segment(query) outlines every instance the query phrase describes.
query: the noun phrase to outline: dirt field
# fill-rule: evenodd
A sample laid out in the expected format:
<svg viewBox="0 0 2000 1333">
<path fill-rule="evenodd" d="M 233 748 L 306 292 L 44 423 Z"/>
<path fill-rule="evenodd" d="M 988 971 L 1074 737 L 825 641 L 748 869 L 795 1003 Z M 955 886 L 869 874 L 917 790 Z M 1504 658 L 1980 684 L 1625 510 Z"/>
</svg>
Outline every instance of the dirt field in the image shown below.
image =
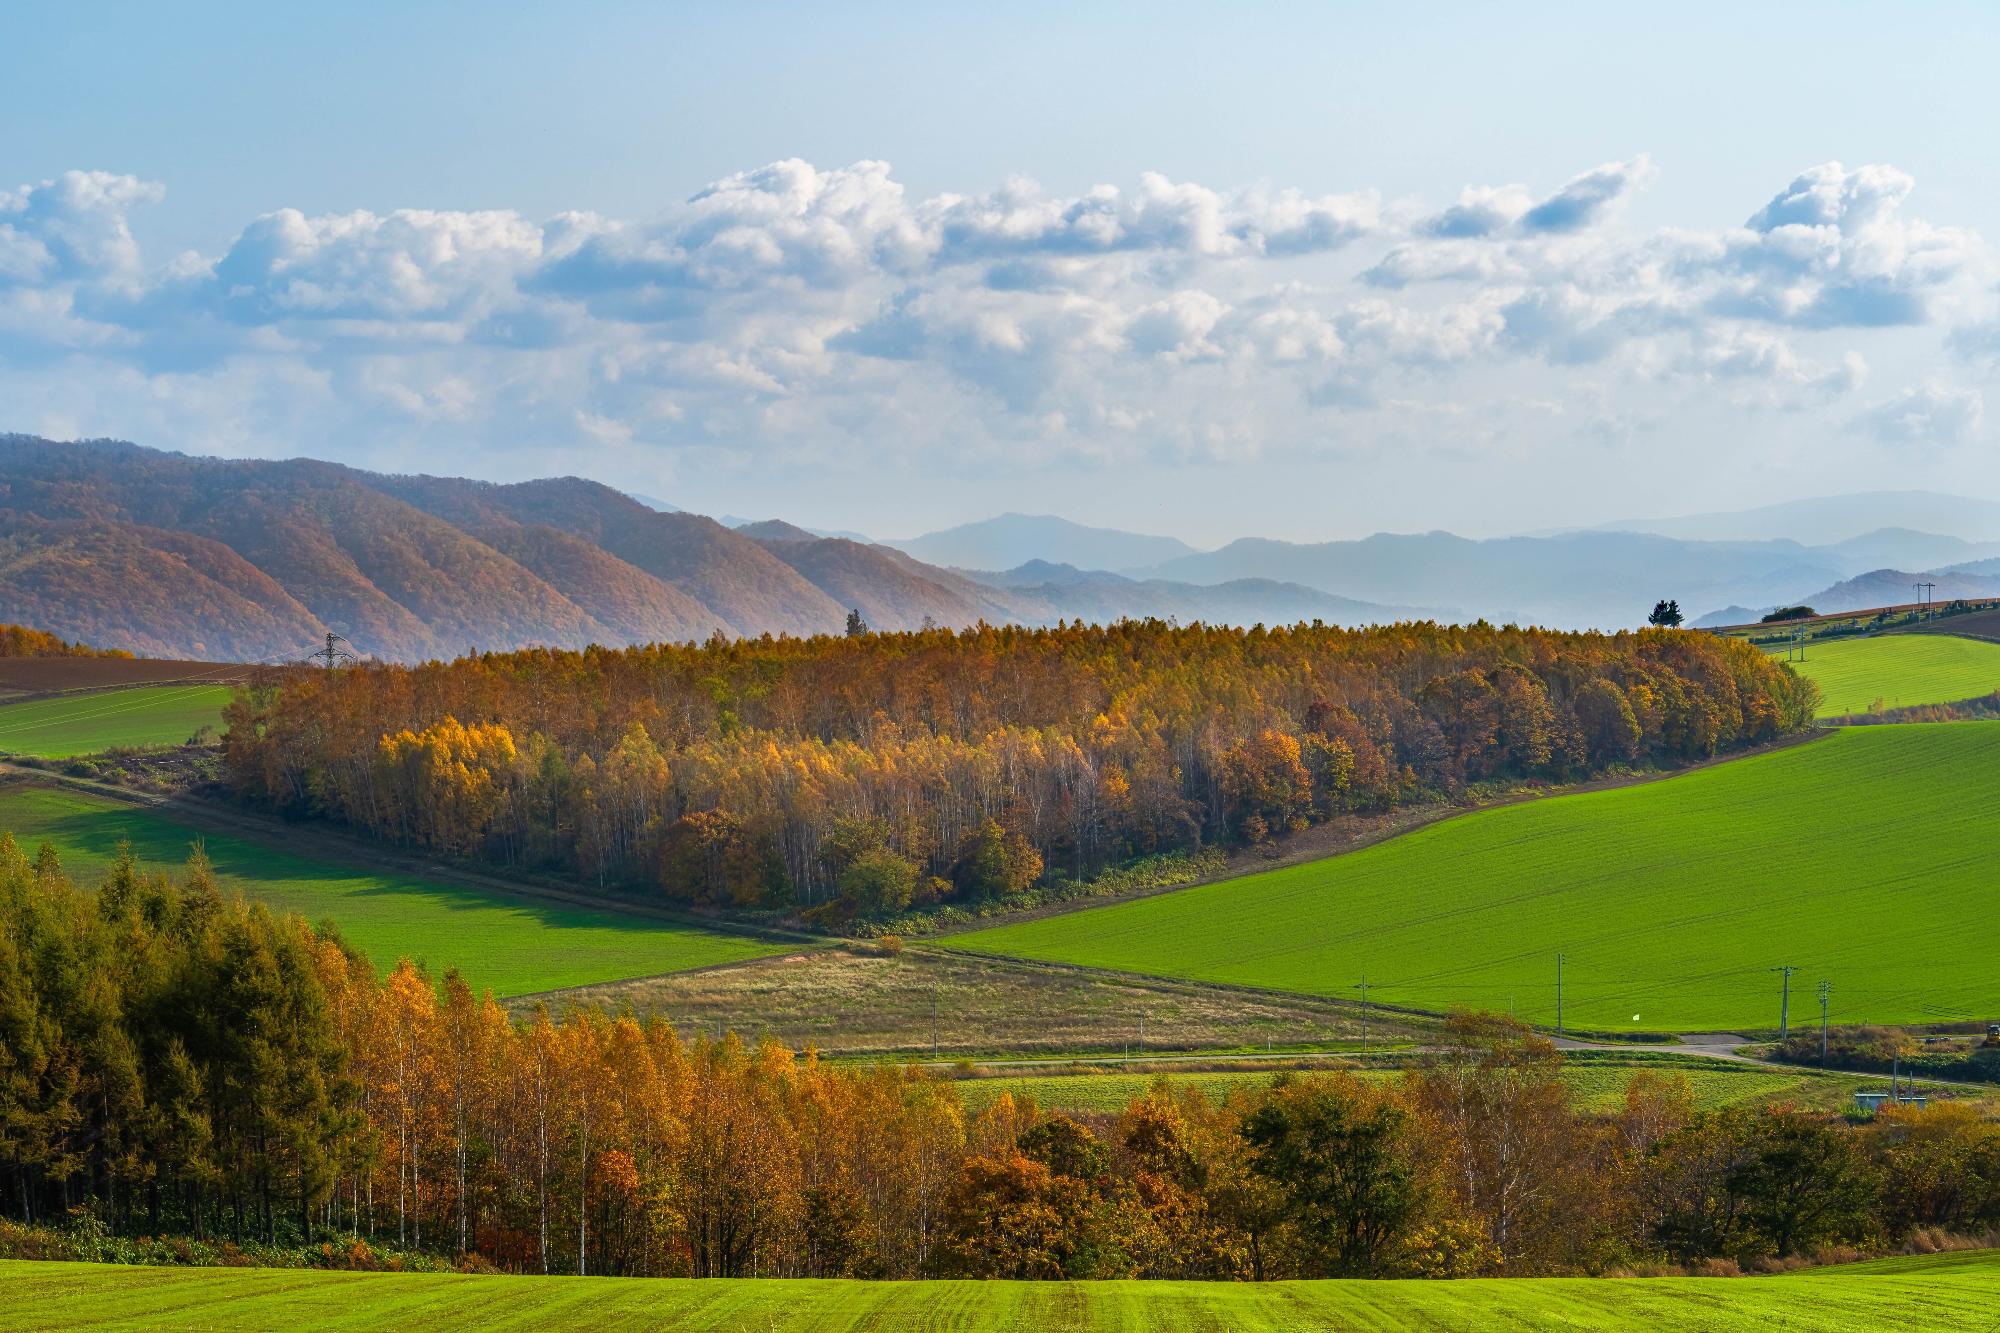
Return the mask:
<svg viewBox="0 0 2000 1333">
<path fill-rule="evenodd" d="M 161 659 L 74 658 L 52 657 L 44 658 L 0 658 L 0 698 L 20 698 L 74 692 L 118 689 L 138 685 L 184 684 L 226 684 L 246 680 L 258 667 L 240 664 Z"/>
<path fill-rule="evenodd" d="M 1147 1051 L 1318 1046 L 1359 1040 L 1359 1009 L 1353 1005 L 1222 988 L 1120 978 L 1076 970 L 956 956 L 913 948 L 891 957 L 860 947 L 802 952 L 685 974 L 580 988 L 544 997 L 556 1008 L 579 1002 L 660 1014 L 685 1033 L 714 1030 L 718 1024 L 752 1038 L 770 1036 L 796 1048 L 814 1044 L 828 1054 L 931 1051 L 935 1004 L 937 1049 L 941 1054 L 1060 1054 L 1140 1050 L 1141 1015 Z M 1409 1023 L 1377 1010 L 1370 1018 L 1370 1036 L 1376 1042 L 1413 1031 Z M 538 996 L 511 1001 L 517 1013 L 532 1008 Z"/>
<path fill-rule="evenodd" d="M 1995 609 L 1942 618 L 1910 627 L 1899 632 L 1949 635 L 1973 639 L 2000 641 L 2000 609 Z"/>
</svg>

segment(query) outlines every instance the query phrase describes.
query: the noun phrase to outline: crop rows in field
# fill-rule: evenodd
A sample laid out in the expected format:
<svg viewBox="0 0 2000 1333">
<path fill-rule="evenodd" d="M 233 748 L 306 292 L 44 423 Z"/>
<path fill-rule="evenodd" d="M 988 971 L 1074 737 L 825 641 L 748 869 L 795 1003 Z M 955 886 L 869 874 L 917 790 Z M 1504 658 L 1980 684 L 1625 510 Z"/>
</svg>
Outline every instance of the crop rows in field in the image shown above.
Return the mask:
<svg viewBox="0 0 2000 1333">
<path fill-rule="evenodd" d="M 1816 1022 L 1815 983 L 1829 981 L 1831 1021 L 1897 1023 L 2000 1017 L 2000 978 L 1990 962 L 2000 856 L 1992 812 L 2000 806 L 2000 723 L 1851 728 L 1796 747 L 1717 765 L 1658 782 L 1474 812 L 1350 854 L 1165 894 L 954 936 L 951 947 L 1007 956 L 1349 998 L 1366 977 L 1372 1000 L 1429 1011 L 1469 1008 L 1511 1012 L 1539 1024 L 1555 1023 L 1557 955 L 1562 954 L 1564 1022 L 1571 1031 L 1685 1031 L 1778 1026 L 1781 965 L 1794 966 L 1791 1020 Z"/>
<path fill-rule="evenodd" d="M 1530 1279 L 1252 1283 L 1142 1282 L 872 1282 L 847 1280 L 570 1278 L 331 1272 L 315 1270 L 154 1268 L 19 1262 L 0 1263 L 0 1298 L 20 1330 L 66 1330 L 84 1326 L 361 1329 L 433 1327 L 499 1329 L 675 1329 L 677 1333 L 953 1329 L 976 1333 L 1036 1333 L 1051 1329 L 1239 1330 L 1332 1329 L 1629 1330 L 1681 1333 L 1788 1328 L 1967 1333 L 1985 1328 L 2000 1303 L 2000 1251 L 1975 1251 L 1756 1278 Z"/>
<path fill-rule="evenodd" d="M 209 834 L 155 811 L 64 788 L 17 784 L 0 789 L 0 833 L 9 833 L 30 854 L 42 840 L 55 846 L 66 870 L 88 881 L 111 865 L 124 838 L 142 866 L 177 867 L 186 861 L 192 844 L 200 841 L 223 887 L 316 922 L 331 918 L 346 938 L 385 968 L 404 956 L 425 964 L 434 976 L 457 966 L 475 988 L 513 995 L 648 975 L 760 956 L 778 950 L 775 944 L 654 918 L 534 902 L 457 884 L 387 873 L 297 854 L 270 842 Z"/>
</svg>

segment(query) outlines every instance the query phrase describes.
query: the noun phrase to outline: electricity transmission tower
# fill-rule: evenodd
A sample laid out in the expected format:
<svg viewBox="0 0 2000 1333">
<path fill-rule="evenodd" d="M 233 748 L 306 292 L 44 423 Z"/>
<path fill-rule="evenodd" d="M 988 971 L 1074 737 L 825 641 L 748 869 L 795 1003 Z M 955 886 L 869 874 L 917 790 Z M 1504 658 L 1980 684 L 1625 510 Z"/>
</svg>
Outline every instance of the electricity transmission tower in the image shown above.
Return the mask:
<svg viewBox="0 0 2000 1333">
<path fill-rule="evenodd" d="M 342 636 L 327 632 L 324 647 L 309 654 L 302 660 L 305 665 L 322 666 L 329 671 L 340 665 L 354 665 L 358 660 L 354 654 L 336 645 L 351 643 Z"/>
<path fill-rule="evenodd" d="M 1788 1034 L 1789 988 L 1790 977 L 1796 969 L 1793 965 L 1782 965 L 1768 970 L 1783 973 L 1783 987 L 1781 1005 L 1781 1029 L 1780 1040 L 1784 1041 Z"/>
<path fill-rule="evenodd" d="M 1920 594 L 1920 618 L 1928 618 L 1931 599 L 1931 592 L 1935 586 L 1934 582 L 1922 581 L 1913 584 L 1913 589 Z"/>
</svg>

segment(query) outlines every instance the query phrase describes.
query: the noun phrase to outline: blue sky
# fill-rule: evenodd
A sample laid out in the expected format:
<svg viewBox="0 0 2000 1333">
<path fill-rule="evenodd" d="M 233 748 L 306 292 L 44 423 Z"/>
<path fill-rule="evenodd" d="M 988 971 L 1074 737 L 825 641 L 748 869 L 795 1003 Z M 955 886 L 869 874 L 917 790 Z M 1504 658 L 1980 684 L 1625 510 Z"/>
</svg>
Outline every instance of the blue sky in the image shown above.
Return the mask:
<svg viewBox="0 0 2000 1333">
<path fill-rule="evenodd" d="M 1994 445 L 2000 171 L 1990 150 L 2000 9 L 1992 6 L 1087 6 L 547 6 L 76 5 L 8 19 L 9 92 L 0 111 L 0 396 L 8 427 L 236 455 L 309 455 L 505 478 L 574 470 L 697 508 L 901 535 L 1009 508 L 1217 539 L 1247 532 L 1306 538 L 1436 526 L 1487 533 L 1895 484 L 2000 494 Z"/>
</svg>

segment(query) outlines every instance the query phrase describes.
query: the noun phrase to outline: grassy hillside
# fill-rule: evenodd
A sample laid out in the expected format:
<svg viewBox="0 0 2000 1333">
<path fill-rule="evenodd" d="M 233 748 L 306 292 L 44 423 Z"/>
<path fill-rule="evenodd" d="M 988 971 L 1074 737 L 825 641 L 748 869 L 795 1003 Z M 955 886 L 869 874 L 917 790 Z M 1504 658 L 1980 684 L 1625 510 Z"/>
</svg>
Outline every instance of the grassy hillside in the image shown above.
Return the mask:
<svg viewBox="0 0 2000 1333">
<path fill-rule="evenodd" d="M 149 748 L 184 744 L 204 726 L 220 732 L 222 711 L 233 691 L 227 685 L 149 686 L 0 705 L 0 752 L 52 758 L 95 753 L 114 748 Z"/>
<path fill-rule="evenodd" d="M 1564 1077 L 1582 1106 L 1608 1112 L 1622 1105 L 1631 1077 L 1641 1069 L 1687 1077 L 1698 1108 L 1707 1109 L 1779 1099 L 1837 1109 L 1850 1104 L 1855 1087 L 1887 1087 L 1887 1080 L 1858 1075 L 1821 1075 L 1815 1072 L 1767 1069 L 1745 1064 L 1726 1067 L 1719 1062 L 1661 1060 L 1636 1063 L 1572 1061 L 1564 1067 Z M 1151 1086 L 1157 1075 L 1108 1070 L 1100 1072 L 1039 1073 L 963 1080 L 956 1084 L 969 1106 L 986 1106 L 1002 1092 L 1033 1097 L 1040 1107 L 1068 1112 L 1116 1113 Z M 1169 1075 L 1175 1087 L 1193 1085 L 1218 1101 L 1237 1088 L 1255 1089 L 1269 1085 L 1271 1071 L 1237 1071 Z M 1361 1070 L 1363 1078 L 1400 1078 L 1399 1069 Z"/>
<path fill-rule="evenodd" d="M 2000 802 L 2000 724 L 1962 723 L 1849 729 L 1810 743 L 1653 783 L 1476 812 L 1340 857 L 1109 906 L 956 936 L 954 948 L 1319 994 L 1351 995 L 1365 976 L 1376 1001 L 1436 1010 L 1461 1006 L 1512 1011 L 1539 1024 L 1555 1021 L 1556 953 L 1563 951 L 1567 1026 L 1577 1030 L 1679 1030 L 1778 1025 L 1780 965 L 1793 964 L 1792 1020 L 1816 1019 L 1815 983 L 1830 980 L 1834 1022 L 1909 1022 L 2000 1014 L 2000 985 L 1991 966 L 1993 887 L 2000 865 L 1992 812 Z"/>
<path fill-rule="evenodd" d="M 476 987 L 510 995 L 647 975 L 759 956 L 777 949 L 756 940 L 658 920 L 521 901 L 464 886 L 376 872 L 294 854 L 276 845 L 204 833 L 161 813 L 65 789 L 19 785 L 0 789 L 0 832 L 10 832 L 30 852 L 43 839 L 57 847 L 65 868 L 88 879 L 112 863 L 120 838 L 129 839 L 140 862 L 175 866 L 185 860 L 191 843 L 201 840 L 224 886 L 315 921 L 332 917 L 344 935 L 384 968 L 404 955 L 425 963 L 436 975 L 456 965 Z"/>
<path fill-rule="evenodd" d="M 1824 696 L 1820 714 L 1824 717 L 1875 711 L 1876 701 L 1889 708 L 1958 701 L 1989 694 L 2000 688 L 2000 643 L 1938 635 L 1898 635 L 1821 641 L 1809 644 L 1804 661 L 1792 663 L 1797 671 L 1819 683 Z"/>
<path fill-rule="evenodd" d="M 1772 1328 L 1975 1332 L 1986 1327 L 2000 1301 L 2000 1257 L 1983 1251 L 1762 1278 L 1558 1279 L 1276 1283 L 1105 1282 L 1101 1283 L 913 1282 L 504 1277 L 253 1269 L 174 1269 L 16 1262 L 0 1264 L 0 1294 L 15 1329 L 38 1330 L 112 1325 L 155 1328 L 311 1328 L 656 1329 L 732 1331 L 958 1329 L 968 1331 L 1270 1329 L 1431 1330 L 1648 1329 L 1661 1333 Z"/>
</svg>

